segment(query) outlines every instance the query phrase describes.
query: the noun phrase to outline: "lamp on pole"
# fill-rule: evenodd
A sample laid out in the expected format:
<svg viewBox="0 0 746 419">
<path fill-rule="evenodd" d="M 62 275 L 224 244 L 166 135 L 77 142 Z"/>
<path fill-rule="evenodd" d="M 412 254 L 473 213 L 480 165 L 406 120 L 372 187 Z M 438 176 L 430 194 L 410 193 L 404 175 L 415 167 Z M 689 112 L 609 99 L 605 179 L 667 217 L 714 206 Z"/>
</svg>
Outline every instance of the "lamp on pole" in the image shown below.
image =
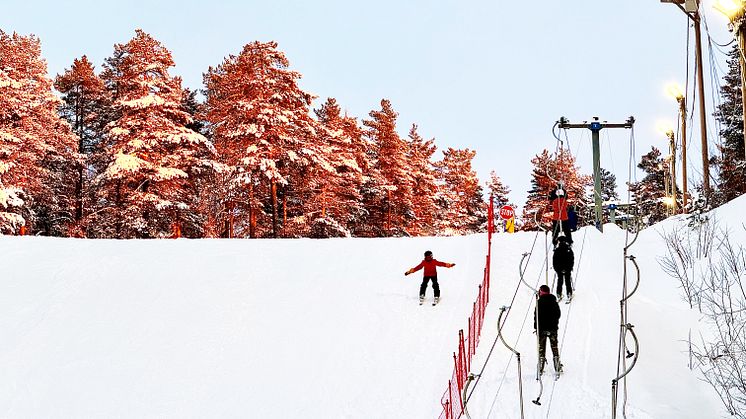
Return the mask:
<svg viewBox="0 0 746 419">
<path fill-rule="evenodd" d="M 675 134 L 671 124 L 667 121 L 659 121 L 656 128 L 661 134 L 665 135 L 668 140 L 669 146 L 669 155 L 663 159 L 662 166 L 664 180 L 665 198 L 662 200 L 668 209 L 667 213 L 674 216 L 677 212 L 677 188 L 675 164 L 676 160 L 676 153 Z"/>
<path fill-rule="evenodd" d="M 708 148 L 706 118 L 707 113 L 705 103 L 702 50 L 701 20 L 699 10 L 701 0 L 659 0 L 663 3 L 670 3 L 674 4 L 685 13 L 692 22 L 695 30 L 695 47 L 697 96 L 699 97 L 699 115 L 701 144 L 703 171 L 703 190 L 705 197 L 710 198 L 709 152 Z"/>
<path fill-rule="evenodd" d="M 746 73 L 746 59 L 745 55 L 746 45 L 746 25 L 744 21 L 746 14 L 746 3 L 742 0 L 717 0 L 713 7 L 728 17 L 729 21 L 729 28 L 734 34 L 738 40 L 739 62 L 741 78 L 742 107 L 744 126 L 743 124 L 744 150 L 744 157 L 746 160 Z"/>
<path fill-rule="evenodd" d="M 683 191 L 682 190 L 683 200 L 682 211 L 685 215 L 687 212 L 688 190 L 687 165 L 687 124 L 686 126 L 687 115 L 686 98 L 682 90 L 679 85 L 675 83 L 670 83 L 667 88 L 667 91 L 672 97 L 676 99 L 679 105 L 679 111 L 681 130 L 681 142 L 682 146 L 681 150 Z"/>
</svg>

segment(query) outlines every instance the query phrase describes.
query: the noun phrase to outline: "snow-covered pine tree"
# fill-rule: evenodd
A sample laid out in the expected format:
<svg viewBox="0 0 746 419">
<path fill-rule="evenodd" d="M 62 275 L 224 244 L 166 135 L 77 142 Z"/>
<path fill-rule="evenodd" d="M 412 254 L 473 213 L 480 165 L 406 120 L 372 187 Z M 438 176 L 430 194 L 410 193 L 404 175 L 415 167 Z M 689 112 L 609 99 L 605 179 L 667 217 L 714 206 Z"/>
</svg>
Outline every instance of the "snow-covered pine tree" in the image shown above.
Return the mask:
<svg viewBox="0 0 746 419">
<path fill-rule="evenodd" d="M 516 208 L 515 204 L 509 202 L 509 196 L 510 190 L 508 186 L 504 185 L 501 179 L 493 169 L 490 173 L 490 179 L 485 183 L 488 203 L 489 205 L 489 196 L 493 196 L 493 203 L 495 212 L 494 215 L 494 221 L 496 225 L 503 225 L 505 221 L 500 218 L 498 212 L 503 205 L 511 205 L 514 209 Z"/>
<path fill-rule="evenodd" d="M 618 200 L 619 196 L 617 192 L 617 187 L 616 176 L 612 173 L 604 168 L 600 168 L 601 185 L 601 189 L 602 201 L 606 202 L 609 201 Z"/>
<path fill-rule="evenodd" d="M 138 29 L 134 38 L 125 44 L 115 45 L 115 56 L 107 61 L 108 86 L 113 89 L 117 118 L 107 126 L 105 154 L 106 167 L 94 180 L 97 189 L 99 209 L 90 221 L 89 230 L 94 228 L 96 236 L 126 238 L 135 237 L 161 237 L 170 235 L 177 224 L 185 235 L 194 237 L 203 236 L 203 218 L 193 209 L 194 185 L 197 179 L 215 170 L 215 150 L 206 137 L 186 127 L 193 121 L 182 105 L 183 91 L 180 78 L 169 75 L 168 71 L 174 64 L 170 51 L 150 35 Z"/>
<path fill-rule="evenodd" d="M 84 54 L 80 59 L 75 59 L 71 67 L 62 74 L 56 77 L 54 83 L 55 87 L 62 95 L 62 103 L 59 108 L 60 115 L 68 121 L 78 138 L 77 152 L 82 155 L 83 159 L 77 168 L 76 189 L 75 222 L 80 224 L 89 204 L 91 196 L 89 185 L 92 176 L 91 169 L 97 167 L 93 161 L 89 161 L 89 157 L 96 152 L 103 139 L 106 125 L 110 121 L 112 113 L 111 109 L 112 105 L 109 93 L 103 82 L 94 72 L 94 67 Z"/>
<path fill-rule="evenodd" d="M 483 191 L 476 174 L 472 169 L 471 163 L 477 152 L 467 149 L 455 149 L 449 148 L 443 152 L 443 159 L 435 163 L 439 190 L 437 196 L 438 204 L 440 208 L 439 231 L 444 234 L 464 234 L 473 233 L 483 230 L 486 220 L 486 206 L 483 195 Z"/>
<path fill-rule="evenodd" d="M 310 197 L 304 206 L 304 218 L 308 219 L 310 229 L 309 234 L 313 237 L 330 237 L 349 236 L 353 222 L 362 216 L 363 210 L 361 191 L 364 179 L 362 170 L 358 163 L 359 151 L 345 127 L 348 122 L 342 114 L 341 109 L 334 98 L 329 98 L 322 106 L 314 111 L 322 127 L 319 131 L 319 140 L 329 152 L 328 159 L 335 169 L 332 173 L 312 166 L 307 188 Z"/>
<path fill-rule="evenodd" d="M 207 129 L 207 122 L 200 119 L 203 115 L 203 105 L 197 98 L 198 90 L 193 90 L 187 87 L 183 89 L 181 104 L 183 108 L 191 118 L 191 122 L 186 125 L 186 127 L 205 136 L 209 139 L 209 133 Z"/>
<path fill-rule="evenodd" d="M 651 151 L 641 157 L 641 161 L 637 166 L 647 174 L 643 179 L 630 185 L 633 201 L 636 206 L 639 216 L 643 218 L 645 225 L 651 225 L 666 218 L 666 207 L 663 201 L 665 194 L 665 165 L 660 150 L 655 147 L 651 147 Z"/>
<path fill-rule="evenodd" d="M 371 118 L 362 122 L 368 128 L 365 134 L 373 145 L 373 152 L 375 153 L 374 166 L 385 181 L 381 195 L 378 200 L 381 204 L 372 209 L 370 216 L 372 222 L 381 226 L 384 235 L 400 235 L 405 234 L 408 223 L 413 219 L 411 186 L 409 174 L 409 164 L 406 159 L 407 145 L 405 141 L 401 139 L 396 131 L 396 120 L 398 115 L 393 109 L 389 100 L 381 99 L 381 111 L 372 110 L 369 114 Z"/>
<path fill-rule="evenodd" d="M 346 137 L 350 139 L 350 147 L 355 157 L 356 162 L 361 171 L 362 181 L 360 187 L 361 209 L 359 213 L 354 215 L 349 228 L 353 236 L 364 237 L 374 237 L 383 236 L 382 224 L 371 222 L 371 215 L 377 213 L 376 209 L 380 208 L 381 200 L 386 182 L 381 173 L 376 167 L 375 162 L 376 152 L 374 146 L 364 135 L 363 131 L 356 118 L 345 115 L 342 119 L 342 128 Z"/>
<path fill-rule="evenodd" d="M 410 235 L 434 235 L 437 231 L 438 209 L 436 199 L 437 191 L 436 176 L 432 160 L 433 155 L 437 148 L 434 144 L 435 139 L 424 140 L 417 131 L 417 125 L 413 124 L 409 132 L 407 159 L 409 163 L 414 218 L 407 230 Z"/>
<path fill-rule="evenodd" d="M 537 222 L 543 224 L 545 228 L 549 228 L 551 221 L 551 215 L 548 203 L 548 198 L 551 191 L 557 187 L 557 182 L 546 173 L 551 170 L 552 160 L 547 149 L 530 160 L 533 165 L 532 173 L 531 188 L 528 192 L 527 201 L 523 208 L 522 217 L 522 228 L 526 230 L 534 230 L 538 228 Z"/>
<path fill-rule="evenodd" d="M 288 61 L 275 42 L 263 43 L 256 41 L 246 45 L 238 56 L 229 56 L 217 67 L 211 67 L 204 76 L 207 98 L 205 111 L 221 161 L 231 168 L 228 201 L 246 202 L 250 237 L 270 233 L 274 238 L 279 235 L 279 196 L 300 202 L 301 191 L 289 188 L 301 183 L 302 179 L 291 179 L 293 175 L 298 176 L 311 164 L 331 173 L 335 169 L 328 161 L 328 152 L 317 141 L 319 124 L 310 115 L 310 106 L 313 96 L 301 90 L 298 84 L 300 73 L 290 70 Z M 257 225 L 265 228 L 257 233 Z M 257 216 L 261 217 L 261 223 L 257 224 Z"/>
<path fill-rule="evenodd" d="M 535 156 L 531 161 L 534 166 L 531 183 L 532 187 L 529 191 L 526 204 L 522 210 L 523 229 L 530 230 L 538 228 L 537 219 L 546 228 L 550 228 L 551 224 L 552 213 L 548 198 L 552 190 L 556 189 L 559 183 L 563 184 L 568 196 L 568 204 L 575 206 L 576 211 L 579 215 L 583 214 L 591 204 L 586 195 L 586 188 L 592 184 L 592 177 L 580 174 L 579 169 L 575 164 L 575 159 L 567 150 L 563 149 L 555 156 L 551 156 L 546 148 L 542 153 Z"/>
<path fill-rule="evenodd" d="M 604 168 L 600 168 L 601 186 L 601 196 L 602 202 L 617 201 L 619 200 L 619 196 L 616 190 L 617 186 L 616 180 L 616 176 L 612 173 Z M 594 189 L 590 187 L 587 199 L 589 205 L 585 206 L 578 215 L 580 219 L 591 220 L 595 220 Z M 602 210 L 603 223 L 609 222 L 609 210 Z"/>
<path fill-rule="evenodd" d="M 75 190 L 75 168 L 78 164 L 77 142 L 68 124 L 58 116 L 57 110 L 60 101 L 52 92 L 53 83 L 47 76 L 46 62 L 42 59 L 40 41 L 34 35 L 22 36 L 15 33 L 11 35 L 0 30 L 0 233 L 17 234 L 24 225 L 29 232 L 52 235 L 67 235 L 74 218 Z"/>
<path fill-rule="evenodd" d="M 714 115 L 721 125 L 720 134 L 724 142 L 718 146 L 720 155 L 713 159 L 719 173 L 719 185 L 713 197 L 716 205 L 720 205 L 746 193 L 746 162 L 744 154 L 741 78 L 739 58 L 739 45 L 734 45 L 727 60 L 729 71 L 724 77 L 724 83 L 720 88 L 722 99 L 722 104 L 718 105 Z"/>
<path fill-rule="evenodd" d="M 509 187 L 505 185 L 499 176 L 498 177 L 494 170 L 490 172 L 490 179 L 486 183 L 486 193 L 493 196 L 494 204 L 496 211 L 503 205 L 514 205 L 509 203 L 509 195 L 510 191 Z"/>
</svg>

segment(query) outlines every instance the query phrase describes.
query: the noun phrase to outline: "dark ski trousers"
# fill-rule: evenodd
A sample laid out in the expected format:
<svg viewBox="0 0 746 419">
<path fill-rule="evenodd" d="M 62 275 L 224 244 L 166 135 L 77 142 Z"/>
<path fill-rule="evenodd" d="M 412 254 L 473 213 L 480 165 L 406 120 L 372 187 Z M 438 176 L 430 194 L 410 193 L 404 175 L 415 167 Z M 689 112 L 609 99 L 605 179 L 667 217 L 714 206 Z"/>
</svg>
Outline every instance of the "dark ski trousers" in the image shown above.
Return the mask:
<svg viewBox="0 0 746 419">
<path fill-rule="evenodd" d="M 423 297 L 425 296 L 429 280 L 432 280 L 432 285 L 434 292 L 435 297 L 440 297 L 440 290 L 439 285 L 437 280 L 437 276 L 424 276 L 420 287 L 420 291 L 419 295 Z"/>
<path fill-rule="evenodd" d="M 546 358 L 546 339 L 549 338 L 551 348 L 554 358 L 559 359 L 558 340 L 558 330 L 552 331 L 541 331 L 539 338 L 539 358 L 543 366 L 543 363 Z"/>
<path fill-rule="evenodd" d="M 571 272 L 567 271 L 568 272 L 562 271 L 556 271 L 557 275 L 557 295 L 562 295 L 563 283 L 564 282 L 568 297 L 573 293 L 572 283 Z"/>
<path fill-rule="evenodd" d="M 564 235 L 567 239 L 569 244 L 572 244 L 572 239 L 570 225 L 569 220 L 565 220 L 561 221 L 557 220 L 553 220 L 552 240 L 552 244 L 556 246 L 557 244 L 560 231 L 562 231 Z"/>
</svg>

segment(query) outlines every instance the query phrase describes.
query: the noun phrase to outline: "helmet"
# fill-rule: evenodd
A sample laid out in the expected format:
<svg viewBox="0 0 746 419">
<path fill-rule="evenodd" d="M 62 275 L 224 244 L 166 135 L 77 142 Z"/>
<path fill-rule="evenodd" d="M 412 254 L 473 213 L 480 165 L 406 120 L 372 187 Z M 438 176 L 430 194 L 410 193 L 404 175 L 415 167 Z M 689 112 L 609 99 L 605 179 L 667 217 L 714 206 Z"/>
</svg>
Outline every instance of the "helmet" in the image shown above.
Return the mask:
<svg viewBox="0 0 746 419">
<path fill-rule="evenodd" d="M 562 197 L 565 196 L 565 191 L 562 189 L 558 189 L 556 193 L 558 197 Z"/>
<path fill-rule="evenodd" d="M 433 254 L 431 250 L 430 252 L 429 250 L 424 253 L 425 258 L 426 257 L 432 257 Z"/>
</svg>

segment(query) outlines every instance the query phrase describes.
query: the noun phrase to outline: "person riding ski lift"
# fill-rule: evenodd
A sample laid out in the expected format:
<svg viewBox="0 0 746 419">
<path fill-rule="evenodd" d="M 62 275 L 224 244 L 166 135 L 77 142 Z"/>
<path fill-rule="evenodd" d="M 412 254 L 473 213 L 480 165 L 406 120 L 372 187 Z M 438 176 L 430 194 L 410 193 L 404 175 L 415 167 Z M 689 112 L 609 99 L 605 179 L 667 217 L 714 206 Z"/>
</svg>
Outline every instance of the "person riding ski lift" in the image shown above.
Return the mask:
<svg viewBox="0 0 746 419">
<path fill-rule="evenodd" d="M 434 304 L 438 304 L 440 296 L 440 289 L 437 278 L 437 266 L 449 268 L 455 266 L 455 263 L 448 263 L 439 261 L 433 258 L 433 252 L 428 250 L 424 254 L 424 258 L 421 263 L 405 272 L 405 276 L 424 268 L 422 282 L 420 286 L 419 297 L 420 304 L 424 301 L 429 280 L 432 281 L 432 285 L 434 292 Z"/>
<path fill-rule="evenodd" d="M 561 311 L 555 296 L 551 294 L 549 286 L 543 284 L 539 289 L 539 298 L 537 299 L 536 308 L 534 319 L 534 332 L 538 333 L 539 345 L 539 373 L 543 374 L 546 361 L 546 340 L 549 339 L 553 355 L 553 363 L 555 371 L 559 375 L 562 371 L 562 365 L 560 361 L 560 355 L 558 347 L 558 332 L 559 320 L 561 316 Z"/>
<path fill-rule="evenodd" d="M 557 275 L 557 297 L 560 302 L 562 299 L 564 282 L 568 299 L 571 299 L 573 291 L 571 273 L 574 267 L 574 253 L 572 249 L 569 245 L 566 237 L 560 236 L 558 239 L 558 244 L 554 251 L 553 258 L 553 267 Z"/>
<path fill-rule="evenodd" d="M 573 241 L 572 240 L 568 214 L 568 208 L 567 193 L 562 183 L 559 183 L 556 190 L 552 191 L 550 195 L 550 204 L 553 212 L 552 219 L 552 244 L 556 247 L 557 243 L 557 239 L 561 230 L 567 239 L 569 244 L 571 245 Z"/>
</svg>

